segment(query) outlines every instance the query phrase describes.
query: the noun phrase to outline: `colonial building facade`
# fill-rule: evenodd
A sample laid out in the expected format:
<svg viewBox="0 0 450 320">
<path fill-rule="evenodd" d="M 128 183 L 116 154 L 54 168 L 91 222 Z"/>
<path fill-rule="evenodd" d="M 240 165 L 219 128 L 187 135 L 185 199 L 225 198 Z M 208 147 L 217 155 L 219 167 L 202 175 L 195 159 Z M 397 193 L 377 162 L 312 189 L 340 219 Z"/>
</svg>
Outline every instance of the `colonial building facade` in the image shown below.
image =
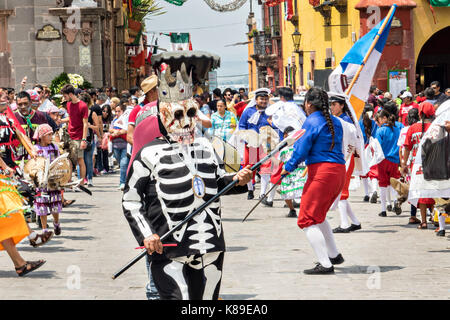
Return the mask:
<svg viewBox="0 0 450 320">
<path fill-rule="evenodd" d="M 23 77 L 27 76 L 29 84 L 50 84 L 52 80 L 62 72 L 79 74 L 96 87 L 113 86 L 120 88 L 129 87 L 128 74 L 126 64 L 126 48 L 124 42 L 124 29 L 122 5 L 123 0 L 0 0 L 0 86 L 19 88 Z"/>
<path fill-rule="evenodd" d="M 328 76 L 339 63 L 354 43 L 369 31 L 378 22 L 385 17 L 392 4 L 396 3 L 398 6 L 386 45 L 372 83 L 385 91 L 390 90 L 390 75 L 394 75 L 397 71 L 406 77 L 404 83 L 414 93 L 422 90 L 435 80 L 440 81 L 442 89 L 450 86 L 450 47 L 448 39 L 450 38 L 450 7 L 431 7 L 428 0 L 312 0 L 308 1 L 288 0 L 277 5 L 280 14 L 279 27 L 281 38 L 281 47 L 271 53 L 282 53 L 281 66 L 277 63 L 272 63 L 273 69 L 268 68 L 267 74 L 275 74 L 274 70 L 278 69 L 278 75 L 283 74 L 282 81 L 278 86 L 290 86 L 298 92 L 314 85 L 326 88 Z M 261 2 L 264 11 L 268 11 L 267 4 Z M 292 12 L 288 12 L 288 3 L 292 4 Z M 293 43 L 298 40 L 297 47 Z M 265 71 L 257 68 L 258 72 Z M 297 35 L 294 40 L 293 33 Z M 269 26 L 273 20 L 269 20 Z"/>
</svg>

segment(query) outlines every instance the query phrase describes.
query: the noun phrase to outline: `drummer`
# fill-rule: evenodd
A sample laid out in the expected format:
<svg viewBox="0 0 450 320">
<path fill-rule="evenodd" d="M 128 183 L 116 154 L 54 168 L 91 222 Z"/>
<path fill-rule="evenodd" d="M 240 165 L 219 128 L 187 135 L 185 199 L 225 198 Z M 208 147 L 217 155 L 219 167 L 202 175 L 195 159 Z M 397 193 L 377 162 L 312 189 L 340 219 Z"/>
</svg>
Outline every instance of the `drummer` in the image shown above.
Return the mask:
<svg viewBox="0 0 450 320">
<path fill-rule="evenodd" d="M 261 88 L 255 91 L 255 101 L 250 103 L 243 112 L 239 121 L 239 130 L 253 130 L 259 133 L 259 129 L 264 126 L 272 126 L 268 121 L 269 116 L 265 112 L 269 101 L 270 89 L 265 88 Z M 252 165 L 264 157 L 264 152 L 261 147 L 255 148 L 246 146 L 245 148 L 243 166 Z M 268 161 L 262 165 L 260 170 L 261 180 L 261 197 L 265 192 L 270 180 L 271 161 Z M 254 198 L 254 182 L 255 172 L 253 172 L 253 180 L 248 183 L 248 199 L 250 200 Z"/>
<path fill-rule="evenodd" d="M 53 215 L 53 223 L 55 235 L 61 235 L 61 229 L 59 219 L 59 215 L 62 209 L 63 202 L 62 201 L 62 190 L 59 189 L 55 190 L 50 190 L 46 188 L 37 188 L 36 190 L 39 196 L 36 196 L 35 203 L 35 209 L 37 214 L 40 218 L 43 231 L 43 234 L 48 233 L 47 226 L 47 216 L 51 214 Z M 37 127 L 34 135 L 34 139 L 39 141 L 37 145 L 36 144 L 38 155 L 47 159 L 51 162 L 55 160 L 59 155 L 58 147 L 52 143 L 53 131 L 51 127 L 47 124 L 42 124 Z"/>
</svg>

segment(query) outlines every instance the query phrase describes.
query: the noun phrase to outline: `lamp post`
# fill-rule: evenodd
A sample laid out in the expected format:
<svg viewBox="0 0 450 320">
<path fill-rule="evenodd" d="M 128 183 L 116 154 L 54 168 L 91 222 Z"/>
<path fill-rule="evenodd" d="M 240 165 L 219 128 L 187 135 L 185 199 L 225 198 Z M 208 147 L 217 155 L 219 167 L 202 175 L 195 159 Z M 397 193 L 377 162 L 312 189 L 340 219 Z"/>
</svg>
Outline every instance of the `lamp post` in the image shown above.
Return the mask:
<svg viewBox="0 0 450 320">
<path fill-rule="evenodd" d="M 292 35 L 292 38 L 294 46 L 294 52 L 299 54 L 299 62 L 301 68 L 302 61 L 301 63 L 302 59 L 303 52 L 301 50 L 300 52 L 301 37 L 302 35 L 298 30 L 297 27 Z M 296 73 L 297 69 L 295 61 L 295 56 L 293 55 L 294 62 L 293 65 L 293 81 L 294 89 L 293 87 L 294 93 L 296 90 Z M 300 79 L 300 84 L 302 81 L 302 79 Z M 302 76 L 300 73 L 300 77 Z"/>
<path fill-rule="evenodd" d="M 292 38 L 294 46 L 294 51 L 297 53 L 301 52 L 300 51 L 301 36 L 302 36 L 300 32 L 299 32 L 297 28 L 296 28 L 293 34 L 292 33 Z"/>
</svg>

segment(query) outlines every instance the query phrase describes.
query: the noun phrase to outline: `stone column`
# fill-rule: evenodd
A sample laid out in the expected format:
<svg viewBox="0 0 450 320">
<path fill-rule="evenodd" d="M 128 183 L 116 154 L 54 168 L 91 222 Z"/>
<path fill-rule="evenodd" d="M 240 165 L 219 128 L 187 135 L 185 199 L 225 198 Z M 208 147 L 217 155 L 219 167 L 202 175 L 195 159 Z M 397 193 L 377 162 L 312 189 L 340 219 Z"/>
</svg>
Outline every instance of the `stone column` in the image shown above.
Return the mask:
<svg viewBox="0 0 450 320">
<path fill-rule="evenodd" d="M 12 72 L 11 57 L 10 46 L 8 40 L 8 17 L 14 12 L 11 10 L 5 10 L 6 3 L 4 3 L 2 7 L 4 8 L 0 7 L 0 87 L 15 87 L 14 80 L 12 77 Z"/>
<path fill-rule="evenodd" d="M 64 63 L 63 40 L 62 39 L 49 41 L 36 40 L 35 45 L 36 67 L 36 83 L 50 85 L 52 80 L 64 71 Z M 50 24 L 62 34 L 62 25 L 59 19 L 49 13 L 49 8 L 55 7 L 55 0 L 34 0 L 34 25 L 36 30 L 40 29 L 45 25 Z"/>
<path fill-rule="evenodd" d="M 6 3 L 6 9 L 14 10 L 12 15 L 8 19 L 8 34 L 7 36 L 11 51 L 11 76 L 14 81 L 14 86 L 16 90 L 20 90 L 20 84 L 24 76 L 27 76 L 28 80 L 26 89 L 28 89 L 37 82 L 36 70 L 35 45 L 35 37 L 36 31 L 34 21 L 34 0 L 8 0 Z"/>
</svg>

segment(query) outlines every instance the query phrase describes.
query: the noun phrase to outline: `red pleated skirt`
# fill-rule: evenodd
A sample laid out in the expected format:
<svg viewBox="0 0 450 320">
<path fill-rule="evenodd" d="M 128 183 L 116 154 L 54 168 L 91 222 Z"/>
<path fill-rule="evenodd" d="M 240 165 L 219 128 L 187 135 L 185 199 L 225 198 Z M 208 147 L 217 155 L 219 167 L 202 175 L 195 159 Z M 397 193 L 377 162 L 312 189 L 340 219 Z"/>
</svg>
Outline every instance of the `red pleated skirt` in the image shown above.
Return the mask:
<svg viewBox="0 0 450 320">
<path fill-rule="evenodd" d="M 344 187 L 346 175 L 345 164 L 329 163 L 323 162 L 325 163 L 318 163 L 307 166 L 308 176 L 302 195 L 299 215 L 297 223 L 301 229 L 324 222 L 327 212 Z"/>
</svg>

